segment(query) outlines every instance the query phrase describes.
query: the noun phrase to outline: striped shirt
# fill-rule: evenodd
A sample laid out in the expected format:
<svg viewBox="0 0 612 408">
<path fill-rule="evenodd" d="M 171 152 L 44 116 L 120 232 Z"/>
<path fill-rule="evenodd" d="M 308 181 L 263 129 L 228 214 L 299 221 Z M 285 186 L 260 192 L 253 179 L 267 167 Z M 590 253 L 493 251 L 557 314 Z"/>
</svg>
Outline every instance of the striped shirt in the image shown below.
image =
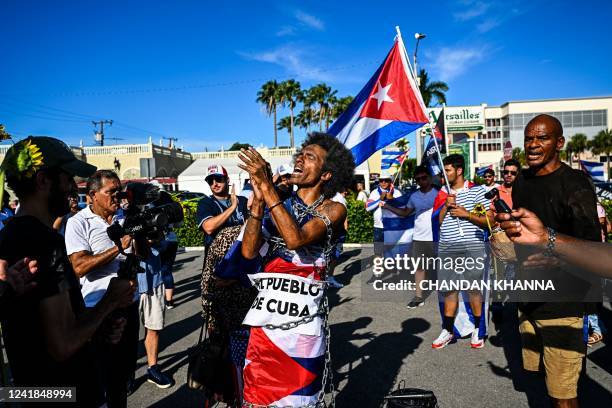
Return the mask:
<svg viewBox="0 0 612 408">
<path fill-rule="evenodd" d="M 447 212 L 440 228 L 440 243 L 457 242 L 484 242 L 484 230 L 465 219 L 453 217 Z M 485 209 L 490 209 L 490 201 L 484 197 L 487 191 L 484 186 L 476 186 L 469 188 L 466 180 L 463 188 L 457 191 L 450 191 L 456 195 L 456 205 L 464 207 L 467 211 L 471 211 L 479 203 L 483 205 Z M 463 232 L 463 236 L 460 235 L 459 224 Z M 446 191 L 446 186 L 439 192 Z"/>
</svg>

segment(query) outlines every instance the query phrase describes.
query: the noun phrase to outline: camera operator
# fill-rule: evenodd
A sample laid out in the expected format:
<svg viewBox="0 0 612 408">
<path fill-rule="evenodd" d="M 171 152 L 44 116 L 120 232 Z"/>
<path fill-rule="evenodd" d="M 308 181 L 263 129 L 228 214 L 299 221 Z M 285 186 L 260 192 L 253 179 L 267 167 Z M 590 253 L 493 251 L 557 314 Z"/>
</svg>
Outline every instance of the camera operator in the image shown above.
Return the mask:
<svg viewBox="0 0 612 408">
<path fill-rule="evenodd" d="M 125 259 L 113 241 L 108 237 L 107 228 L 116 221 L 122 223 L 123 215 L 120 209 L 120 201 L 121 183 L 116 173 L 109 170 L 98 170 L 87 181 L 87 191 L 92 203 L 68 220 L 66 228 L 66 248 L 76 275 L 81 279 L 81 293 L 88 308 L 95 307 L 104 295 L 112 278 L 117 276 L 121 261 Z M 127 403 L 128 382 L 132 380 L 136 368 L 139 326 L 138 302 L 134 302 L 125 310 L 126 326 L 120 342 L 115 345 L 95 343 L 95 356 L 100 364 L 102 379 L 105 384 L 108 403 L 108 407 L 125 407 Z M 127 234 L 121 240 L 122 250 L 129 251 L 132 245 L 132 238 Z"/>
<path fill-rule="evenodd" d="M 9 185 L 21 202 L 20 213 L 11 219 L 0 233 L 0 258 L 12 265 L 27 258 L 36 261 L 36 271 L 32 278 L 33 285 L 27 283 L 28 279 L 21 274 L 25 285 L 11 296 L 4 292 L 0 312 L 5 344 L 15 386 L 51 386 L 76 387 L 77 406 L 98 407 L 105 403 L 95 369 L 90 340 L 118 341 L 126 321 L 117 318 L 111 322 L 109 332 L 95 336 L 108 316 L 117 308 L 127 306 L 133 297 L 133 289 L 128 281 L 117 279 L 110 282 L 108 288 L 95 307 L 86 310 L 76 277 L 67 256 L 63 237 L 51 228 L 55 218 L 68 212 L 68 196 L 75 187 L 73 176 L 86 177 L 95 171 L 95 167 L 78 160 L 67 145 L 57 139 L 46 137 L 30 137 L 13 145 L 6 154 L 2 167 Z"/>
</svg>

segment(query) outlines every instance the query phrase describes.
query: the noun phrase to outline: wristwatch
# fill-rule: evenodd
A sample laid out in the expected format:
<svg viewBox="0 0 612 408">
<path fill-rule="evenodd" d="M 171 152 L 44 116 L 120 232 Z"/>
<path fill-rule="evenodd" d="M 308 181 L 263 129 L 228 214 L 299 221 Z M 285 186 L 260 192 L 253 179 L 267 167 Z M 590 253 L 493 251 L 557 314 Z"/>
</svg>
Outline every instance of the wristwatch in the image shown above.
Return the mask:
<svg viewBox="0 0 612 408">
<path fill-rule="evenodd" d="M 546 247 L 545 255 L 551 257 L 554 255 L 554 251 L 556 242 L 557 232 L 553 229 L 549 227 L 547 227 L 548 239 Z"/>
</svg>

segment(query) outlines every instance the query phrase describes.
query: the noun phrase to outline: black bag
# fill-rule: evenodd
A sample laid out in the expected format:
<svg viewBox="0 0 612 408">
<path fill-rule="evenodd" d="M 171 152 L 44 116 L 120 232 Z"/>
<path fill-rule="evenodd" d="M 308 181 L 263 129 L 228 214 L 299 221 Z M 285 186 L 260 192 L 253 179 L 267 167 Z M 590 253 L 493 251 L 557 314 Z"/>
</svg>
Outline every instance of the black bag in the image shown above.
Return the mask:
<svg viewBox="0 0 612 408">
<path fill-rule="evenodd" d="M 437 399 L 432 391 L 413 388 L 405 388 L 405 381 L 401 380 L 397 389 L 393 391 L 388 395 L 384 397 L 386 405 L 384 406 L 387 408 L 438 408 Z"/>
<path fill-rule="evenodd" d="M 210 398 L 215 395 L 221 395 L 223 402 L 233 402 L 235 397 L 233 369 L 229 360 L 227 342 L 222 336 L 216 335 L 208 336 L 208 317 L 206 317 L 200 332 L 198 343 L 189 350 L 187 376 L 187 387 L 191 389 L 203 391 Z"/>
</svg>

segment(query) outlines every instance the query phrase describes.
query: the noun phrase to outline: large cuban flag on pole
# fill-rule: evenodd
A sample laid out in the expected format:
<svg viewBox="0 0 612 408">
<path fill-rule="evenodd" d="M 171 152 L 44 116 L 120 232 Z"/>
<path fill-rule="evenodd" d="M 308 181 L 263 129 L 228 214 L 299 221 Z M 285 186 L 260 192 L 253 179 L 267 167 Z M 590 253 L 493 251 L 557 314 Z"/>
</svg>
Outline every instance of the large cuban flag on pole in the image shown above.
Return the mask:
<svg viewBox="0 0 612 408">
<path fill-rule="evenodd" d="M 355 98 L 344 113 L 333 123 L 328 132 L 341 140 L 352 152 L 357 165 L 368 159 L 372 154 L 430 122 L 429 121 L 426 108 L 412 74 L 412 71 L 399 30 L 393 46 L 383 63 Z"/>
</svg>

